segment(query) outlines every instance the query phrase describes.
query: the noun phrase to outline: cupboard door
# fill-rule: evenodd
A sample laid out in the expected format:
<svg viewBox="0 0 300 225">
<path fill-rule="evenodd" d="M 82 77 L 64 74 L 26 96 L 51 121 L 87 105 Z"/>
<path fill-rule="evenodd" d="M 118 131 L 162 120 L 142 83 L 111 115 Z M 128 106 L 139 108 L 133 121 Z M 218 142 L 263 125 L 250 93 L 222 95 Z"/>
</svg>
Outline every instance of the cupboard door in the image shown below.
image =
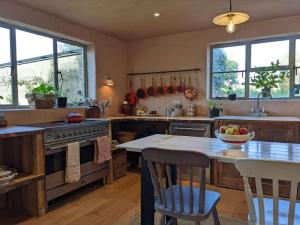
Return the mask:
<svg viewBox="0 0 300 225">
<path fill-rule="evenodd" d="M 254 124 L 256 136 L 256 140 L 263 141 L 281 142 L 294 143 L 299 143 L 299 126 L 297 125 L 289 124 L 285 124 L 279 123 L 281 124 L 269 123 L 258 123 Z"/>
<path fill-rule="evenodd" d="M 244 188 L 243 180 L 239 173 L 235 167 L 234 164 L 230 163 L 220 162 L 216 162 L 216 167 L 218 171 L 217 175 L 215 178 L 215 184 L 217 184 L 219 186 L 243 190 Z"/>
</svg>

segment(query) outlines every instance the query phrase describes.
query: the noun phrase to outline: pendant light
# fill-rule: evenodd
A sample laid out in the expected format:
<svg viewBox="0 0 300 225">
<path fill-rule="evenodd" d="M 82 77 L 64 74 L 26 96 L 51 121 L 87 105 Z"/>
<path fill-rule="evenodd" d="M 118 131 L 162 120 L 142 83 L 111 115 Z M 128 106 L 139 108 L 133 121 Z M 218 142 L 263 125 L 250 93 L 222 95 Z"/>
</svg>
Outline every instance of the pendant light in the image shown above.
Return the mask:
<svg viewBox="0 0 300 225">
<path fill-rule="evenodd" d="M 238 12 L 232 12 L 232 4 L 231 0 L 230 1 L 230 11 L 227 13 L 216 16 L 213 20 L 213 23 L 217 25 L 226 26 L 226 30 L 228 33 L 232 33 L 235 31 L 237 23 L 238 24 L 240 24 L 245 22 L 249 20 L 250 16 L 246 13 Z"/>
</svg>

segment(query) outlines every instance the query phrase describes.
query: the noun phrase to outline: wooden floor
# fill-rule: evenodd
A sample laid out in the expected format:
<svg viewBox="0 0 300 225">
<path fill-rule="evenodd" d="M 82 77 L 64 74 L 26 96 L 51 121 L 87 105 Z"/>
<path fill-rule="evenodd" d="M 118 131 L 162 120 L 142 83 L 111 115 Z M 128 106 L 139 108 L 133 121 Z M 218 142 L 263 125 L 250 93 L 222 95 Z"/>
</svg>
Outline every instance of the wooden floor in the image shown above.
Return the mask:
<svg viewBox="0 0 300 225">
<path fill-rule="evenodd" d="M 71 197 L 64 198 L 59 204 L 55 204 L 53 208 L 45 216 L 38 218 L 31 218 L 27 219 L 14 217 L 13 220 L 5 222 L 7 224 L 38 225 L 97 225 L 131 225 L 131 221 L 139 218 L 140 208 L 140 175 L 137 173 L 133 173 L 129 172 L 127 176 L 116 181 L 112 185 L 108 185 L 100 188 L 96 186 L 91 187 L 83 191 L 77 193 Z M 234 190 L 212 187 L 208 188 L 221 192 L 221 201 L 218 205 L 218 209 L 220 216 L 231 218 L 242 219 L 246 220 L 247 214 L 247 208 L 244 195 L 244 192 Z M 0 214 L 0 225 L 4 224 Z"/>
</svg>

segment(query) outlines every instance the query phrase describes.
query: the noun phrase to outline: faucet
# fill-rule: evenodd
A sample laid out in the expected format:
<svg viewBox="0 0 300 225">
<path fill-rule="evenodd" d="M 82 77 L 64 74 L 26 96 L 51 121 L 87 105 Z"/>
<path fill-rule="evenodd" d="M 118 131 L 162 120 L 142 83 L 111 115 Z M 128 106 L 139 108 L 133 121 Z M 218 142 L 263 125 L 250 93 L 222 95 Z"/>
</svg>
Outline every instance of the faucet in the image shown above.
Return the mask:
<svg viewBox="0 0 300 225">
<path fill-rule="evenodd" d="M 260 107 L 260 97 L 262 94 L 262 92 L 260 92 L 257 97 L 256 104 L 256 106 L 255 111 L 252 107 L 251 112 L 252 113 L 256 113 L 254 114 L 258 117 L 264 116 L 264 114 L 266 114 L 263 108 Z M 269 95 L 269 98 L 272 99 L 272 97 L 273 96 Z"/>
</svg>

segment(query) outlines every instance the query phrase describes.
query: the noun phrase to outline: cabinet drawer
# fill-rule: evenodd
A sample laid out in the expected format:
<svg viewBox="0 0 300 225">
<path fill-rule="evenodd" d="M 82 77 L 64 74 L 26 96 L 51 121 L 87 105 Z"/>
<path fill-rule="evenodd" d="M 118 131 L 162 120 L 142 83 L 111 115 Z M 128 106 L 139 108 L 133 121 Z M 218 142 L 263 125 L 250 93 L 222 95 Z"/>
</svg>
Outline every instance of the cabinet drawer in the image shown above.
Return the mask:
<svg viewBox="0 0 300 225">
<path fill-rule="evenodd" d="M 170 126 L 170 134 L 175 135 L 189 136 L 204 137 L 210 137 L 211 135 L 211 126 L 210 124 L 194 123 L 171 123 Z"/>
</svg>

